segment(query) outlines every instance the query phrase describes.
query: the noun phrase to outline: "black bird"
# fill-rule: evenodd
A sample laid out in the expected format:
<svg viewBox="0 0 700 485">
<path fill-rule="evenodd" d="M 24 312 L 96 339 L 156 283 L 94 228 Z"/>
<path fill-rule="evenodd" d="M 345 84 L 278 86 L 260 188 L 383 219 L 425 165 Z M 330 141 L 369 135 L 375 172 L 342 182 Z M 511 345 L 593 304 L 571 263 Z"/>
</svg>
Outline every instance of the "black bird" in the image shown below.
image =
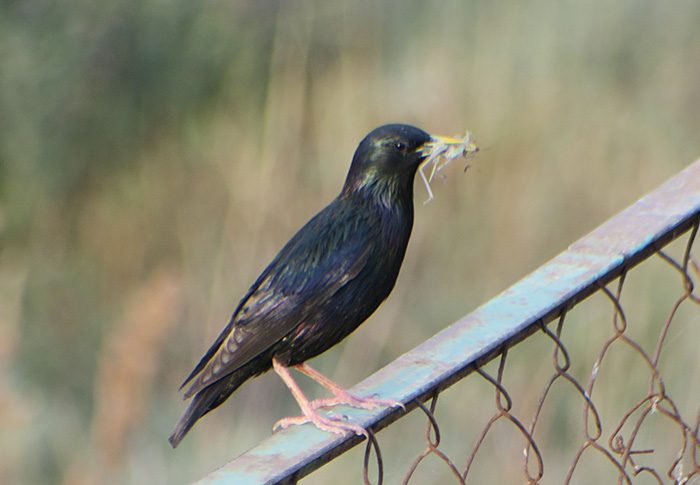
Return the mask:
<svg viewBox="0 0 700 485">
<path fill-rule="evenodd" d="M 361 426 L 318 414 L 316 408 L 343 403 L 358 407 L 371 408 L 381 405 L 403 405 L 395 401 L 352 396 L 341 387 L 303 363 L 324 352 L 344 339 L 369 317 L 391 292 L 399 273 L 413 225 L 413 185 L 416 172 L 436 143 L 456 143 L 454 139 L 434 137 L 415 127 L 393 123 L 378 128 L 364 138 L 357 149 L 340 195 L 297 232 L 259 277 L 239 303 L 228 324 L 180 388 L 191 382 L 184 399 L 196 396 L 168 439 L 173 447 L 177 446 L 199 418 L 220 405 L 247 380 L 273 368 L 285 382 L 299 403 L 305 416 L 284 419 L 276 424 L 283 427 L 310 421 L 323 430 L 339 433 L 347 431 L 367 435 Z M 308 402 L 291 375 L 288 368 L 295 368 L 328 388 L 337 398 Z"/>
</svg>

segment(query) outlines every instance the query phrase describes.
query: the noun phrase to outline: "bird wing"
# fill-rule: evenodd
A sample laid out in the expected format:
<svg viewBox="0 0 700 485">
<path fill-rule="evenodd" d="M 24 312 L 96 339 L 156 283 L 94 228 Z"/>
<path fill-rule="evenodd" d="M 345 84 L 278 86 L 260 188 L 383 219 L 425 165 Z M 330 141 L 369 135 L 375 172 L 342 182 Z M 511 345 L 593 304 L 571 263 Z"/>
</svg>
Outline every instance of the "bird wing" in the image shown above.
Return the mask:
<svg viewBox="0 0 700 485">
<path fill-rule="evenodd" d="M 212 383 L 224 377 L 252 360 L 285 338 L 306 319 L 316 303 L 327 301 L 340 289 L 358 275 L 368 261 L 373 245 L 347 225 L 340 230 L 330 222 L 323 228 L 305 226 L 285 247 L 258 279 L 240 303 L 227 326 L 182 386 L 197 377 L 185 394 L 185 399 L 190 397 Z M 308 225 L 318 226 L 313 219 Z"/>
</svg>

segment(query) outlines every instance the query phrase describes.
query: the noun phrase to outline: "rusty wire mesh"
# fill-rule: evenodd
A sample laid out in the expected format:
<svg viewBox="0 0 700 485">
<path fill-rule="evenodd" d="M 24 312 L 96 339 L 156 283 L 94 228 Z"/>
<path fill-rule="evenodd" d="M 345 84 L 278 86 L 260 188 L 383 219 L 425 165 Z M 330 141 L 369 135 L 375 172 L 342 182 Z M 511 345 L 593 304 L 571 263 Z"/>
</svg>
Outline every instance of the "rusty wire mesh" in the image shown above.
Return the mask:
<svg viewBox="0 0 700 485">
<path fill-rule="evenodd" d="M 698 230 L 697 222 L 683 239 L 681 255 L 676 257 L 657 247 L 654 256 L 666 264 L 667 271 L 675 274 L 677 293 L 663 317 L 650 327 L 654 333 L 637 338 L 631 330 L 634 325 L 623 302 L 629 273 L 626 269 L 613 283 L 598 288 L 609 306 L 610 317 L 593 319 L 590 331 L 605 336 L 586 372 L 572 373 L 573 359 L 562 333 L 569 322 L 570 309 L 564 310 L 551 328 L 543 324 L 533 337 L 550 341 L 552 365 L 549 376 L 542 387 L 518 386 L 518 391 L 511 392 L 505 382 L 509 367 L 530 365 L 510 356 L 509 348 L 503 348 L 496 358 L 495 373 L 478 366 L 469 380 L 482 377 L 493 390 L 490 406 L 494 411 L 470 447 L 451 450 L 441 446 L 444 434 L 454 432 L 453 423 L 443 423 L 435 416 L 442 395 L 451 393 L 453 389 L 434 393 L 428 404 L 416 403 L 426 416 L 425 449 L 416 456 L 400 483 L 425 483 L 428 479 L 415 476 L 428 457 L 433 457 L 444 466 L 443 474 L 437 471 L 433 459 L 428 476 L 441 478 L 430 483 L 449 483 L 445 477 L 452 477 L 452 484 L 483 483 L 484 477 L 472 478 L 473 467 L 480 458 L 491 466 L 522 470 L 520 483 L 574 483 L 577 476 L 581 483 L 600 483 L 601 473 L 591 471 L 603 467 L 609 468 L 605 483 L 635 483 L 672 483 L 677 484 L 700 483 L 700 400 L 697 395 L 688 400 L 685 391 L 692 385 L 693 369 L 700 369 L 700 297 L 695 290 L 700 274 L 700 267 L 691 254 Z M 549 464 L 540 448 L 539 428 L 548 427 L 547 448 L 557 447 L 556 427 L 551 427 L 552 412 L 545 413 L 544 408 L 562 406 L 561 392 L 556 397 L 552 391 L 557 382 L 568 386 L 577 399 L 567 398 L 563 404 L 569 412 L 574 408 L 581 409 L 578 421 L 579 437 L 567 462 L 563 476 L 549 477 L 545 472 Z M 663 370 L 665 360 L 671 361 L 677 356 L 667 348 L 672 329 L 697 347 L 697 362 L 686 362 L 674 368 L 691 375 L 670 375 Z M 506 423 L 508 430 L 496 432 L 505 440 L 518 443 L 523 452 L 519 463 L 511 459 L 504 461 L 491 454 L 479 453 L 497 423 Z M 643 390 L 635 389 L 637 396 L 633 401 L 612 399 L 597 390 L 597 383 L 606 372 L 620 382 L 619 387 L 629 391 L 625 383 L 633 374 L 636 385 L 644 380 Z M 384 482 L 382 453 L 373 434 L 365 447 L 364 474 L 365 483 Z M 526 412 L 519 412 L 516 404 L 524 392 L 538 399 Z M 611 369 L 606 366 L 612 355 L 626 352 L 634 356 Z M 666 377 L 684 383 L 672 394 L 665 382 Z M 487 405 L 486 395 L 474 396 L 468 406 Z M 370 455 L 373 448 L 377 470 L 372 478 Z M 685 305 L 694 308 L 680 319 L 679 312 Z M 583 300 L 575 310 L 584 310 L 589 301 Z M 554 468 L 563 468 L 560 461 Z"/>
</svg>

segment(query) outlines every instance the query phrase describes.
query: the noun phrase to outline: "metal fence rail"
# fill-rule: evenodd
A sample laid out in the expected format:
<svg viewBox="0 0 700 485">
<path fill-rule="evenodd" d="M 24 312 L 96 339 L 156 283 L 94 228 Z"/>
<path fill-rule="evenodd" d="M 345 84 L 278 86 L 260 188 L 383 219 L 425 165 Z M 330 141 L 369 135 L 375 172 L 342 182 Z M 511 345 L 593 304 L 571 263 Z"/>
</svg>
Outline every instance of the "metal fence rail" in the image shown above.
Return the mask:
<svg viewBox="0 0 700 485">
<path fill-rule="evenodd" d="M 693 292 L 700 270 L 691 253 L 700 222 L 700 160 L 579 241 L 509 289 L 352 388 L 352 392 L 361 395 L 375 394 L 407 403 L 406 410 L 385 408 L 371 411 L 346 408 L 335 408 L 354 422 L 371 429 L 365 455 L 365 481 L 382 482 L 382 459 L 375 433 L 418 407 L 428 417 L 424 451 L 405 467 L 403 483 L 411 482 L 427 456 L 439 459 L 455 483 L 468 483 L 478 453 L 497 422 L 513 428 L 512 440 L 519 440 L 523 461 L 506 465 L 520 470 L 520 482 L 537 483 L 543 480 L 545 460 L 538 446 L 542 424 L 542 410 L 549 404 L 554 386 L 568 386 L 582 415 L 576 451 L 564 464 L 556 463 L 566 484 L 589 471 L 584 463 L 593 458 L 603 461 L 620 483 L 632 483 L 636 476 L 646 476 L 648 483 L 700 483 L 700 402 L 693 402 L 687 412 L 682 393 L 672 396 L 664 382 L 663 357 L 669 357 L 670 350 L 662 354 L 671 327 L 679 320 L 678 309 L 691 307 L 690 320 L 683 323 L 700 337 L 700 298 Z M 362 441 L 363 437 L 326 434 L 311 426 L 298 426 L 280 431 L 203 479 L 198 483 L 237 484 L 294 483 Z M 434 416 L 439 396 L 446 388 L 474 372 L 488 381 L 497 395 L 491 415 L 467 453 L 450 454 L 441 448 L 439 422 Z M 656 254 L 676 277 L 677 295 L 654 330 L 653 345 L 643 345 L 631 329 L 623 298 L 627 271 Z M 509 349 L 534 333 L 550 342 L 553 355 L 551 375 L 541 388 L 527 390 L 537 404 L 525 414 L 514 411 L 515 396 L 504 382 L 507 364 L 518 366 L 509 355 Z M 606 336 L 593 354 L 593 364 L 582 377 L 573 375 L 571 354 L 561 334 L 573 307 L 599 291 L 609 303 L 610 313 L 603 328 L 595 328 Z M 602 410 L 616 407 L 596 391 L 596 385 L 612 351 L 631 353 L 636 367 L 616 371 L 622 379 L 634 374 L 646 380 L 645 391 L 635 395 L 631 404 L 627 399 L 607 417 Z M 664 426 L 672 428 L 673 439 L 651 444 L 641 430 L 653 425 L 659 427 L 658 416 L 664 417 Z M 698 337 L 695 368 L 687 365 L 689 383 L 700 371 L 700 341 Z M 673 257 L 661 248 L 675 240 L 684 245 L 679 256 Z M 483 366 L 493 359 L 499 359 L 494 377 Z M 368 477 L 370 465 L 377 468 L 378 477 Z M 664 456 L 665 462 L 650 461 L 651 456 Z M 556 320 L 557 324 L 551 329 L 546 325 Z"/>
</svg>

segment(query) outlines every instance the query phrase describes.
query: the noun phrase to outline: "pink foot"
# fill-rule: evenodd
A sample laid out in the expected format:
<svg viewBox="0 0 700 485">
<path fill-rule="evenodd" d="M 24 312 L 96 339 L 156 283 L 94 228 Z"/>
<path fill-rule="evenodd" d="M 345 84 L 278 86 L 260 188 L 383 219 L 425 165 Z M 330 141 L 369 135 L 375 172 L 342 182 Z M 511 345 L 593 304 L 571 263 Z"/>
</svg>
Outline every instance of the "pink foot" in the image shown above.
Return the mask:
<svg viewBox="0 0 700 485">
<path fill-rule="evenodd" d="M 283 418 L 274 424 L 273 431 L 279 428 L 285 429 L 291 426 L 312 423 L 318 428 L 324 431 L 342 435 L 349 431 L 357 435 L 361 435 L 368 439 L 368 433 L 365 429 L 358 425 L 351 424 L 336 418 L 324 417 L 313 410 L 309 415 Z"/>
<path fill-rule="evenodd" d="M 363 398 L 358 396 L 353 395 L 343 390 L 333 390 L 337 397 L 331 398 L 316 399 L 310 402 L 310 406 L 315 410 L 324 407 L 328 407 L 340 405 L 347 405 L 351 407 L 371 410 L 382 406 L 395 407 L 400 407 L 405 410 L 404 404 L 399 401 L 390 399 L 379 399 L 372 397 L 367 397 Z"/>
<path fill-rule="evenodd" d="M 322 407 L 345 404 L 355 408 L 372 409 L 382 406 L 400 407 L 406 409 L 402 402 L 389 399 L 378 399 L 373 396 L 364 398 L 352 395 L 340 386 L 305 364 L 299 364 L 294 367 L 325 387 L 334 394 L 334 398 L 319 399 L 309 402 L 291 375 L 289 369 L 273 358 L 272 362 L 275 372 L 280 376 L 294 396 L 301 408 L 303 416 L 285 418 L 277 422 L 273 427 L 273 431 L 278 428 L 286 428 L 290 426 L 311 423 L 321 430 L 341 435 L 347 432 L 369 437 L 367 430 L 358 425 L 348 423 L 347 418 L 329 417 L 320 415 L 317 410 Z"/>
</svg>

